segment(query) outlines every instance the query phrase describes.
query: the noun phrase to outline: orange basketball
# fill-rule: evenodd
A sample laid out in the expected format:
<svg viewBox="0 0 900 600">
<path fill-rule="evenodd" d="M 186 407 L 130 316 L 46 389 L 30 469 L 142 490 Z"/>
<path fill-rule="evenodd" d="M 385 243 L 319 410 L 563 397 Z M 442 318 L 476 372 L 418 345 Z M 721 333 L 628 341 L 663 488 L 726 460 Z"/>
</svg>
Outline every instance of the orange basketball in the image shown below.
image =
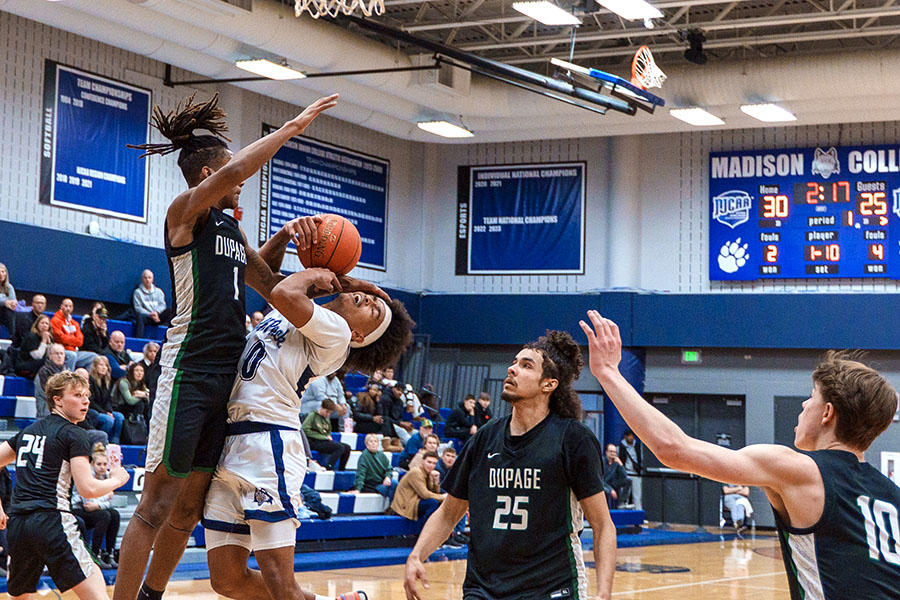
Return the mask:
<svg viewBox="0 0 900 600">
<path fill-rule="evenodd" d="M 355 226 L 348 220 L 341 216 L 333 214 L 326 214 L 318 227 L 318 241 L 305 251 L 297 252 L 301 262 L 306 268 L 315 267 L 327 268 L 338 275 L 345 275 L 355 267 L 360 257 L 362 248 L 360 235 Z"/>
</svg>

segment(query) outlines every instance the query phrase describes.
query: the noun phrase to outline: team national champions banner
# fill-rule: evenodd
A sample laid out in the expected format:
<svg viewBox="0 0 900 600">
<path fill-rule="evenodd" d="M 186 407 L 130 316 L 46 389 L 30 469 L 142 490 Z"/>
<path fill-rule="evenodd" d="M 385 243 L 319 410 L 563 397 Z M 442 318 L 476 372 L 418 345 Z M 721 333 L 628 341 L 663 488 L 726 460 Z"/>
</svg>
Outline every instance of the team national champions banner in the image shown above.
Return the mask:
<svg viewBox="0 0 900 600">
<path fill-rule="evenodd" d="M 42 139 L 40 202 L 141 222 L 147 222 L 148 161 L 139 159 L 140 152 L 127 148 L 126 144 L 142 144 L 148 142 L 151 94 L 149 90 L 46 60 L 45 68 Z"/>
<path fill-rule="evenodd" d="M 359 265 L 385 271 L 386 257 L 387 207 L 390 164 L 387 160 L 304 137 L 294 137 L 288 141 L 262 169 L 259 220 L 259 243 L 263 244 L 287 222 L 297 217 L 331 213 L 345 217 L 355 225 L 361 235 L 362 249 Z M 263 125 L 263 135 L 276 130 L 274 126 Z"/>
<path fill-rule="evenodd" d="M 548 274 L 583 274 L 584 265 L 585 162 L 492 166 L 462 166 L 458 171 L 457 275 Z"/>
</svg>

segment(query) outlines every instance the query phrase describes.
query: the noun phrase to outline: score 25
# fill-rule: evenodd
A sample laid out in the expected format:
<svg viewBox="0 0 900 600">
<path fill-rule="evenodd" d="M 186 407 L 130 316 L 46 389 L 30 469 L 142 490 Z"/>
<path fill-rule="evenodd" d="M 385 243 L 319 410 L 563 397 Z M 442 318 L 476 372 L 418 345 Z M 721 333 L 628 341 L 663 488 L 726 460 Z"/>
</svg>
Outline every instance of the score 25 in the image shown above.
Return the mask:
<svg viewBox="0 0 900 600">
<path fill-rule="evenodd" d="M 881 191 L 876 192 L 861 192 L 859 195 L 857 209 L 860 215 L 887 215 L 886 193 Z"/>
</svg>

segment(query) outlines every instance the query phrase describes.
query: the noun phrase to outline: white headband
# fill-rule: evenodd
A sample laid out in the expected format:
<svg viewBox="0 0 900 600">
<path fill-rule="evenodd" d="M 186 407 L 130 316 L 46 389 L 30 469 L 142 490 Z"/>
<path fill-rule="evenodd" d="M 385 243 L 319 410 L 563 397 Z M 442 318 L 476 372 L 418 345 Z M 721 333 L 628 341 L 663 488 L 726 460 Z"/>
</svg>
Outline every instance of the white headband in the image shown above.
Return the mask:
<svg viewBox="0 0 900 600">
<path fill-rule="evenodd" d="M 382 298 L 377 298 L 381 305 L 384 314 L 384 318 L 377 328 L 366 336 L 362 342 L 350 342 L 350 348 L 360 348 L 365 347 L 375 342 L 384 334 L 391 322 L 392 318 L 392 312 L 386 302 Z"/>
</svg>

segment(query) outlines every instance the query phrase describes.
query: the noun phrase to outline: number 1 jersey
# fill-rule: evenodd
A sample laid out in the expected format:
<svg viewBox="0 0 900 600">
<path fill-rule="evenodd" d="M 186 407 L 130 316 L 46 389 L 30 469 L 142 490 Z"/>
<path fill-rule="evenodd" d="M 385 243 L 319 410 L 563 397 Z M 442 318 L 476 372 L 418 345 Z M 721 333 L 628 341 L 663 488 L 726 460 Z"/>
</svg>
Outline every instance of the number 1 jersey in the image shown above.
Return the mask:
<svg viewBox="0 0 900 600">
<path fill-rule="evenodd" d="M 587 581 L 579 535 L 585 523 L 579 501 L 603 491 L 602 474 L 602 450 L 596 437 L 582 423 L 551 414 L 522 436 L 510 436 L 510 417 L 490 421 L 471 438 L 444 481 L 443 487 L 451 495 L 469 502 L 471 536 L 466 577 L 463 589 L 465 599 L 568 600 L 587 598 Z"/>
</svg>

